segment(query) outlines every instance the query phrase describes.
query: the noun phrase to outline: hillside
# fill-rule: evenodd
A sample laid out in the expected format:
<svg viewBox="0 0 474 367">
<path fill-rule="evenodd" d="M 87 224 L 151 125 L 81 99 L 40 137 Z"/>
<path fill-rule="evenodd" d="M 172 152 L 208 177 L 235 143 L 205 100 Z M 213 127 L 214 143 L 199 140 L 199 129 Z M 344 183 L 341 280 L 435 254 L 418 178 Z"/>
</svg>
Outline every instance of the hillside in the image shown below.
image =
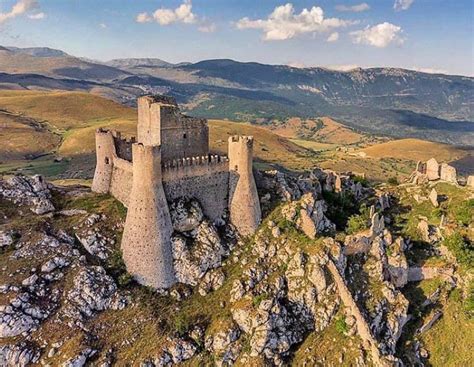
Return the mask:
<svg viewBox="0 0 474 367">
<path fill-rule="evenodd" d="M 134 105 L 136 96 L 146 93 L 172 94 L 186 110 L 194 115 L 217 119 L 224 119 L 270 125 L 277 121 L 285 122 L 294 117 L 312 120 L 326 116 L 358 132 L 402 138 L 408 137 L 459 145 L 472 146 L 474 141 L 473 78 L 438 74 L 430 74 L 409 70 L 389 68 L 356 69 L 344 72 L 320 68 L 297 68 L 280 65 L 267 65 L 256 63 L 244 63 L 231 60 L 207 60 L 195 63 L 170 64 L 158 59 L 118 59 L 106 63 L 89 61 L 52 51 L 40 48 L 27 50 L 5 49 L 0 51 L 0 89 L 60 89 L 90 91 L 127 105 Z"/>
</svg>

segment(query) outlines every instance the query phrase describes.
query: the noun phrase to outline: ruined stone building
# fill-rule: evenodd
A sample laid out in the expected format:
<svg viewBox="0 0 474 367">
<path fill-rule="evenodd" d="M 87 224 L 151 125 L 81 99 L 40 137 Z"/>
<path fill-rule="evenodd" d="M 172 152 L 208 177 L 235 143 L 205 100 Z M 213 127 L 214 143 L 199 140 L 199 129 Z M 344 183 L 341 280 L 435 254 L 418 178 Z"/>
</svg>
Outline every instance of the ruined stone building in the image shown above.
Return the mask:
<svg viewBox="0 0 474 367">
<path fill-rule="evenodd" d="M 198 199 L 206 216 L 213 221 L 218 221 L 228 213 L 231 222 L 242 235 L 250 235 L 256 230 L 261 219 L 259 200 L 252 171 L 253 149 L 253 138 L 248 136 L 233 136 L 229 138 L 228 157 L 209 154 L 209 131 L 206 119 L 193 118 L 181 114 L 174 98 L 161 96 L 146 96 L 138 99 L 138 116 L 137 139 L 124 140 L 118 132 L 99 129 L 96 133 L 96 151 L 97 161 L 92 190 L 99 193 L 110 193 L 128 208 L 121 247 L 128 272 L 140 283 L 157 288 L 168 288 L 175 282 L 171 244 L 172 226 L 168 203 L 181 197 Z"/>
</svg>

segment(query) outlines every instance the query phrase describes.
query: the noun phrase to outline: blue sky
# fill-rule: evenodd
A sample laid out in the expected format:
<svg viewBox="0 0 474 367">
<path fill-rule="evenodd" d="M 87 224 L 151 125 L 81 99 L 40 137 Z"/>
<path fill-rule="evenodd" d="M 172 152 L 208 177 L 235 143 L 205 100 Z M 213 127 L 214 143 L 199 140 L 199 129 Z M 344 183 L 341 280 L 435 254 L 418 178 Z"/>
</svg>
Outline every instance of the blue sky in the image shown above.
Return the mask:
<svg viewBox="0 0 474 367">
<path fill-rule="evenodd" d="M 36 0 L 0 0 L 0 44 L 19 47 L 46 46 L 61 49 L 73 55 L 102 60 L 126 57 L 157 57 L 171 62 L 192 61 L 215 58 L 229 58 L 241 61 L 254 61 L 272 64 L 289 64 L 297 66 L 325 66 L 341 68 L 354 67 L 389 66 L 474 76 L 474 13 L 472 0 L 292 0 L 284 1 L 262 0 Z"/>
</svg>

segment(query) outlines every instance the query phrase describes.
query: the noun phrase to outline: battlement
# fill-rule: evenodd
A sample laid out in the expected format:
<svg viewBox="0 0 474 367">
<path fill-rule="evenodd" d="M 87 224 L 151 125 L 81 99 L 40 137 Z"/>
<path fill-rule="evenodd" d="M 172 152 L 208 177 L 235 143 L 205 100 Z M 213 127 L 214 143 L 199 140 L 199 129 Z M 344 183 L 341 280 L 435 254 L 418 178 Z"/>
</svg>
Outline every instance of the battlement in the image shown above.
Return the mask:
<svg viewBox="0 0 474 367">
<path fill-rule="evenodd" d="M 139 101 L 145 101 L 150 104 L 157 104 L 164 105 L 173 106 L 177 107 L 178 106 L 175 98 L 171 96 L 159 95 L 149 95 L 145 96 L 139 97 Z"/>
<path fill-rule="evenodd" d="M 231 144 L 236 144 L 234 143 L 244 144 L 249 146 L 253 145 L 254 138 L 252 137 L 254 136 L 248 136 L 232 135 L 234 136 L 230 136 L 228 141 L 230 145 Z"/>
<path fill-rule="evenodd" d="M 163 170 L 171 170 L 178 169 L 191 166 L 215 165 L 223 163 L 228 163 L 229 159 L 225 156 L 213 155 L 206 156 L 202 156 L 190 157 L 178 159 L 174 159 L 171 161 L 167 162 L 162 165 Z"/>
</svg>

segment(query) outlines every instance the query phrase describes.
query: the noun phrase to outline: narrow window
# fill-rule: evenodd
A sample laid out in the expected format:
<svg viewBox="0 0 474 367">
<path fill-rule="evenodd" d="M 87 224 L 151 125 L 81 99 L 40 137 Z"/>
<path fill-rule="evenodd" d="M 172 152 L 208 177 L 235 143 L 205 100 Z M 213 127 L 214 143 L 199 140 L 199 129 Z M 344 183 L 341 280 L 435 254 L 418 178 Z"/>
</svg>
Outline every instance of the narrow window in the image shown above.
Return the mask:
<svg viewBox="0 0 474 367">
<path fill-rule="evenodd" d="M 110 162 L 108 157 L 106 157 L 105 160 L 105 164 L 107 164 L 108 166 L 109 162 Z"/>
<path fill-rule="evenodd" d="M 184 140 L 185 139 L 187 138 L 187 134 L 185 132 L 183 135 Z"/>
</svg>

